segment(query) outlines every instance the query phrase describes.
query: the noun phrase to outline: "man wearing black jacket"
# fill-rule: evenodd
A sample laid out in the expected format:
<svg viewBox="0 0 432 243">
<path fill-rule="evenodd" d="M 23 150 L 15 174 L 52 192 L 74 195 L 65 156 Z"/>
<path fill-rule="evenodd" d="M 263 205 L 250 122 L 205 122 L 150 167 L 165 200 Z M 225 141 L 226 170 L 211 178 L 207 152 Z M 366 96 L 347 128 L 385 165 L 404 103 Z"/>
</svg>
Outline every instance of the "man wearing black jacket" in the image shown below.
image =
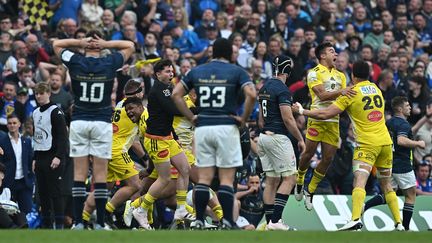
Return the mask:
<svg viewBox="0 0 432 243">
<path fill-rule="evenodd" d="M 64 213 L 64 206 L 61 191 L 63 181 L 62 177 L 65 167 L 68 145 L 67 131 L 64 113 L 58 106 L 50 102 L 51 89 L 48 83 L 39 83 L 35 88 L 36 100 L 40 106 L 33 112 L 34 128 L 34 137 L 35 167 L 36 178 L 38 186 L 38 191 L 41 205 L 42 219 L 44 228 L 53 228 L 51 213 L 51 207 L 53 208 L 55 219 L 55 224 L 54 229 L 63 229 Z"/>
</svg>

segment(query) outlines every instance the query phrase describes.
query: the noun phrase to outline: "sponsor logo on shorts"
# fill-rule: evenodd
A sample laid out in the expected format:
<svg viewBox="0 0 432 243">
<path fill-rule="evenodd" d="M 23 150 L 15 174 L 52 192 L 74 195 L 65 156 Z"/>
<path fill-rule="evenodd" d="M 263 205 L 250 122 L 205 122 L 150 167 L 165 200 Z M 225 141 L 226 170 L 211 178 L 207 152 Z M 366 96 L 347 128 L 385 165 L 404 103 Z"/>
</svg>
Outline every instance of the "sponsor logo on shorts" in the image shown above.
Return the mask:
<svg viewBox="0 0 432 243">
<path fill-rule="evenodd" d="M 165 150 L 158 152 L 157 156 L 160 158 L 164 158 L 168 156 L 169 152 L 168 149 L 165 149 Z"/>
<path fill-rule="evenodd" d="M 113 133 L 117 133 L 119 131 L 119 127 L 115 124 L 113 124 Z"/>
<path fill-rule="evenodd" d="M 314 128 L 309 128 L 308 130 L 308 134 L 311 136 L 318 136 L 319 134 L 319 132 Z"/>
<path fill-rule="evenodd" d="M 373 111 L 369 113 L 367 117 L 369 121 L 376 122 L 380 121 L 383 117 L 383 114 L 379 111 Z"/>
</svg>

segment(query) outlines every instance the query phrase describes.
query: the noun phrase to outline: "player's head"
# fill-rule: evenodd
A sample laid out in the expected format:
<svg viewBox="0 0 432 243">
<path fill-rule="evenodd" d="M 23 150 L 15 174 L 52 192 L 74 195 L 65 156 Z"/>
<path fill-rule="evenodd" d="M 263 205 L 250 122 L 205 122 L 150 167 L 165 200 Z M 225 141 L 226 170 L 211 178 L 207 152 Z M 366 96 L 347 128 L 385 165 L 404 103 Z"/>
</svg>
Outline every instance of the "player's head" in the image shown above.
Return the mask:
<svg viewBox="0 0 432 243">
<path fill-rule="evenodd" d="M 409 116 L 411 112 L 411 108 L 407 97 L 403 96 L 397 96 L 393 98 L 391 102 L 391 106 L 394 114 L 401 114 L 407 117 Z"/>
<path fill-rule="evenodd" d="M 335 50 L 333 45 L 329 42 L 324 42 L 320 44 L 315 48 L 315 55 L 319 62 L 320 63 L 329 67 L 334 67 L 337 58 L 337 54 Z"/>
<path fill-rule="evenodd" d="M 294 62 L 293 61 L 290 57 L 282 55 L 280 55 L 275 57 L 272 64 L 273 68 L 273 72 L 276 77 L 277 77 L 281 75 L 285 75 L 285 79 L 289 77 L 294 66 Z"/>
<path fill-rule="evenodd" d="M 367 62 L 363 61 L 358 61 L 353 64 L 353 69 L 352 76 L 359 81 L 363 81 L 368 80 L 369 76 L 369 66 Z"/>
<path fill-rule="evenodd" d="M 134 96 L 142 99 L 143 98 L 144 88 L 144 83 L 138 80 L 133 79 L 129 79 L 125 85 L 124 90 L 124 95 L 127 97 L 132 97 Z"/>
<path fill-rule="evenodd" d="M 214 42 L 213 47 L 213 58 L 218 59 L 224 59 L 230 62 L 233 51 L 232 42 L 227 39 L 223 38 L 219 38 Z"/>
<path fill-rule="evenodd" d="M 35 86 L 34 90 L 36 101 L 37 101 L 39 105 L 44 105 L 49 103 L 50 102 L 51 88 L 50 84 L 44 82 L 40 82 Z"/>
<path fill-rule="evenodd" d="M 137 123 L 139 120 L 144 110 L 144 107 L 142 103 L 142 99 L 135 96 L 136 97 L 131 97 L 127 98 L 123 104 L 123 108 L 124 106 L 128 117 L 135 123 Z"/>
<path fill-rule="evenodd" d="M 173 65 L 171 61 L 167 59 L 163 59 L 155 64 L 153 68 L 155 77 L 160 81 L 165 83 L 169 83 L 174 76 L 174 69 Z"/>
</svg>

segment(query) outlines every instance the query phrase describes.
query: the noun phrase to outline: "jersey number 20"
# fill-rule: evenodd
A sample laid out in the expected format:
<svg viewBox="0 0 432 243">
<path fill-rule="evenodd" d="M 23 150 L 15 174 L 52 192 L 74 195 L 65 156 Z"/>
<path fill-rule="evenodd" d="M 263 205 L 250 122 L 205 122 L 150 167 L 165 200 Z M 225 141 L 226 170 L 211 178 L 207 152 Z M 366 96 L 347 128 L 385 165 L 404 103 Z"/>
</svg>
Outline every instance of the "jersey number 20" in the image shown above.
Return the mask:
<svg viewBox="0 0 432 243">
<path fill-rule="evenodd" d="M 198 90 L 200 98 L 200 107 L 207 107 L 220 108 L 224 106 L 225 105 L 225 101 L 226 87 L 216 87 L 201 86 Z"/>
<path fill-rule="evenodd" d="M 104 84 L 105 83 L 93 83 L 90 85 L 90 89 L 88 89 L 88 87 L 89 83 L 85 82 L 80 82 L 80 86 L 82 87 L 82 94 L 79 100 L 85 102 L 98 103 L 102 101 L 103 100 Z"/>
</svg>

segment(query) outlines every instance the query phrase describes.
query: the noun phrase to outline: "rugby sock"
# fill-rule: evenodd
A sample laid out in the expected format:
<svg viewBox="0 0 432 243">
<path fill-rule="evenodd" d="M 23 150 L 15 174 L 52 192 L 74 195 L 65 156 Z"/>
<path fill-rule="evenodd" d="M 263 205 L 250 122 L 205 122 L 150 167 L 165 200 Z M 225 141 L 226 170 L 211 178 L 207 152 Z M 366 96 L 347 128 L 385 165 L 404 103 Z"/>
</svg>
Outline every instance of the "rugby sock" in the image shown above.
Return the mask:
<svg viewBox="0 0 432 243">
<path fill-rule="evenodd" d="M 313 176 L 308 186 L 308 192 L 310 193 L 314 193 L 318 185 L 321 181 L 324 178 L 325 174 L 322 174 L 315 169 L 314 168 L 313 175 Z"/>
<path fill-rule="evenodd" d="M 219 221 L 221 221 L 223 217 L 223 211 L 221 205 L 216 205 L 216 206 L 212 208 L 212 210 L 216 216 Z"/>
<path fill-rule="evenodd" d="M 355 187 L 352 192 L 352 220 L 358 220 L 361 216 L 362 206 L 364 202 L 366 196 L 366 192 L 363 188 L 357 187 Z"/>
<path fill-rule="evenodd" d="M 97 224 L 98 224 L 103 227 L 104 226 L 105 214 L 105 206 L 107 202 L 108 192 L 107 186 L 106 183 L 95 183 L 94 186 L 95 187 L 94 194 L 96 206 L 96 216 L 97 216 L 96 220 Z"/>
<path fill-rule="evenodd" d="M 298 172 L 297 181 L 296 183 L 300 185 L 303 185 L 304 183 L 304 181 L 305 175 L 308 169 L 306 168 L 305 170 L 301 170 L 300 167 L 297 172 Z"/>
<path fill-rule="evenodd" d="M 187 192 L 186 190 L 177 190 L 176 193 L 177 208 L 184 208 L 186 204 L 186 200 Z"/>
<path fill-rule="evenodd" d="M 400 215 L 399 210 L 398 202 L 396 194 L 393 190 L 385 194 L 385 199 L 392 214 L 392 215 L 394 218 L 395 223 L 401 223 Z"/>
<path fill-rule="evenodd" d="M 280 220 L 284 209 L 289 197 L 289 195 L 278 193 L 277 193 L 275 198 L 274 209 L 273 215 L 271 220 L 273 223 L 277 223 Z"/>
<path fill-rule="evenodd" d="M 405 203 L 403 209 L 403 221 L 402 223 L 405 229 L 405 230 L 409 230 L 409 225 L 413 214 L 414 208 L 414 204 Z"/>
<path fill-rule="evenodd" d="M 135 208 L 137 208 L 141 205 L 142 201 L 142 198 L 144 197 L 141 196 L 137 198 L 132 202 L 131 201 L 131 206 Z"/>
<path fill-rule="evenodd" d="M 199 184 L 199 183 L 195 185 L 195 199 L 196 219 L 201 221 L 204 222 L 204 220 L 205 210 L 208 203 L 210 197 L 209 190 L 209 186 L 204 184 Z"/>
<path fill-rule="evenodd" d="M 72 188 L 72 192 L 74 213 L 74 218 L 75 224 L 83 223 L 82 222 L 82 214 L 84 206 L 84 203 L 86 199 L 86 191 L 85 182 L 79 181 L 74 181 L 74 184 Z"/>
<path fill-rule="evenodd" d="M 274 205 L 272 204 L 264 204 L 264 211 L 267 224 L 269 223 L 273 216 L 274 210 Z"/>
<path fill-rule="evenodd" d="M 115 211 L 115 207 L 111 202 L 107 202 L 105 206 L 105 209 L 107 213 L 111 214 Z"/>
<path fill-rule="evenodd" d="M 220 201 L 223 211 L 224 215 L 224 219 L 228 221 L 231 225 L 232 226 L 234 226 L 235 222 L 233 220 L 233 215 L 234 195 L 234 191 L 232 187 L 224 185 L 220 185 L 222 186 L 219 186 L 218 194 L 218 198 Z"/>
<path fill-rule="evenodd" d="M 84 210 L 83 209 L 82 216 L 82 220 L 86 223 L 88 223 L 90 221 L 91 215 L 90 213 Z"/>
<path fill-rule="evenodd" d="M 372 207 L 385 204 L 386 202 L 384 196 L 382 194 L 378 194 L 369 200 L 365 203 L 364 211 L 365 211 Z"/>
<path fill-rule="evenodd" d="M 146 193 L 143 198 L 142 200 L 141 207 L 147 210 L 151 209 L 150 208 L 156 200 L 157 198 L 154 197 L 148 193 Z"/>
</svg>

